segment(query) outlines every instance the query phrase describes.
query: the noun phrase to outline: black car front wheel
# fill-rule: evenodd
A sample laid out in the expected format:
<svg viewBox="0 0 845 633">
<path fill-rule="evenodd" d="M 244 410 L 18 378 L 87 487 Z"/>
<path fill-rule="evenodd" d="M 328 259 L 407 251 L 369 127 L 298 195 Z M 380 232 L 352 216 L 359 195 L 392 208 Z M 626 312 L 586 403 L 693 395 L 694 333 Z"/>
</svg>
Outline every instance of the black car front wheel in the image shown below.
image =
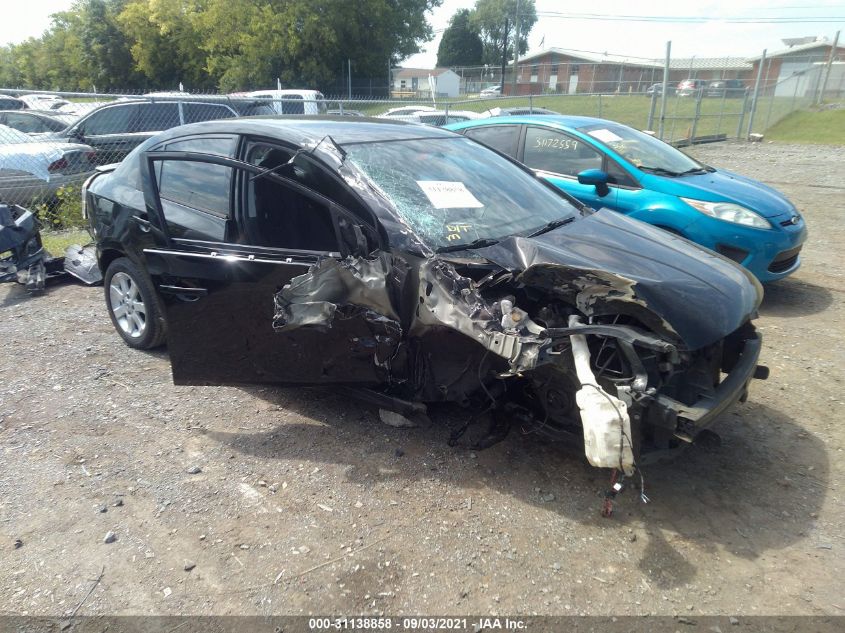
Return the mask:
<svg viewBox="0 0 845 633">
<path fill-rule="evenodd" d="M 128 258 L 118 258 L 110 264 L 104 277 L 105 300 L 112 323 L 128 346 L 138 349 L 151 349 L 159 346 L 165 341 L 165 329 L 158 297 L 148 277 Z"/>
</svg>

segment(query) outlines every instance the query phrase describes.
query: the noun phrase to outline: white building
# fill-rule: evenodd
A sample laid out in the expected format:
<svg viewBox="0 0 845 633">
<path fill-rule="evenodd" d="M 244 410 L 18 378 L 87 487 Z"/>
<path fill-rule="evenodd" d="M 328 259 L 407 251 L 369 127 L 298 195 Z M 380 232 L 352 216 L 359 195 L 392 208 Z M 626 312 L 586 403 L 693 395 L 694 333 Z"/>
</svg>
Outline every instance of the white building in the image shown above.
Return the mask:
<svg viewBox="0 0 845 633">
<path fill-rule="evenodd" d="M 422 69 L 408 68 L 401 68 L 394 72 L 393 77 L 392 96 L 403 96 L 426 97 L 432 96 L 430 84 L 434 84 L 434 92 L 436 97 L 457 97 L 460 93 L 461 78 L 456 73 L 447 68 Z"/>
</svg>

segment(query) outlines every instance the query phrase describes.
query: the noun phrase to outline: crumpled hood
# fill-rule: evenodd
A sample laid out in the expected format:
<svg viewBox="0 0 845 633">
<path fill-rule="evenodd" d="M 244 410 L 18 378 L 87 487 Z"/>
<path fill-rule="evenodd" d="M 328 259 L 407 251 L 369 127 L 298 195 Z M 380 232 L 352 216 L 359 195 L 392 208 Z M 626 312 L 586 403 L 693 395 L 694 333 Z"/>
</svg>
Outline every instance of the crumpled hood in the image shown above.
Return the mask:
<svg viewBox="0 0 845 633">
<path fill-rule="evenodd" d="M 645 186 L 649 189 L 672 195 L 708 201 L 723 201 L 736 203 L 752 210 L 767 218 L 796 213 L 794 205 L 782 194 L 773 188 L 762 183 L 728 171 L 718 170 L 712 172 L 687 175 L 677 178 L 669 178 L 650 174 L 642 179 Z"/>
<path fill-rule="evenodd" d="M 580 309 L 602 314 L 602 302 L 630 302 L 652 313 L 677 334 L 689 349 L 697 349 L 715 342 L 737 329 L 755 313 L 762 299 L 762 287 L 746 270 L 718 254 L 657 228 L 607 209 L 602 209 L 593 215 L 534 238 L 511 237 L 493 246 L 474 251 L 490 261 L 518 274 L 518 278 L 527 285 L 565 293 L 577 289 L 577 304 Z"/>
</svg>

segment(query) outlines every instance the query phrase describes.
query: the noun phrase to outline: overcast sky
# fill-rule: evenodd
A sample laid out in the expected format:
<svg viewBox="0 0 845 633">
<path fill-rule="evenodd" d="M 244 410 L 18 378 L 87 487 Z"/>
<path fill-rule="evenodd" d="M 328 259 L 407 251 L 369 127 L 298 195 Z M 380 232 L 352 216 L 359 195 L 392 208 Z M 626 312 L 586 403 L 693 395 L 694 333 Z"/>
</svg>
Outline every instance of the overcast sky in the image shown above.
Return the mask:
<svg viewBox="0 0 845 633">
<path fill-rule="evenodd" d="M 672 40 L 673 57 L 747 56 L 755 55 L 767 47 L 770 51 L 782 48 L 781 39 L 809 35 L 825 35 L 832 40 L 836 31 L 845 28 L 845 0 L 702 0 L 694 4 L 662 0 L 606 0 L 597 4 L 551 0 L 535 0 L 538 13 L 546 12 L 707 18 L 711 20 L 703 24 L 592 20 L 544 16 L 539 18 L 530 35 L 529 42 L 530 50 L 537 50 L 544 37 L 544 48 L 557 47 L 656 58 L 664 56 L 666 40 Z M 6 0 L 3 19 L 0 23 L 0 43 L 19 42 L 31 36 L 38 36 L 48 27 L 50 14 L 68 9 L 74 0 Z M 829 23 L 759 24 L 739 24 L 722 21 L 731 18 L 771 18 L 822 17 L 839 16 L 839 21 Z M 429 16 L 433 29 L 442 31 L 456 9 L 473 7 L 475 0 L 447 0 Z M 425 51 L 404 61 L 403 66 L 434 67 L 440 36 L 438 32 L 435 39 L 425 46 Z"/>
</svg>

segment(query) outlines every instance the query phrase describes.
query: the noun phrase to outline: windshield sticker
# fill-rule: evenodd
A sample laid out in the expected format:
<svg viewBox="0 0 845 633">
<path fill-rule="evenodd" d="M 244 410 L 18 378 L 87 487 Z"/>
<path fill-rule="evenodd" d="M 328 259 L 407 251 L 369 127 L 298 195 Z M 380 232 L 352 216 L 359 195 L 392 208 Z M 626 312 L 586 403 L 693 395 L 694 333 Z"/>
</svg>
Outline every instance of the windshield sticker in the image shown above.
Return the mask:
<svg viewBox="0 0 845 633">
<path fill-rule="evenodd" d="M 480 208 L 484 206 L 466 187 L 463 182 L 443 181 L 416 181 L 418 185 L 426 195 L 433 206 L 438 209 L 461 208 Z"/>
<path fill-rule="evenodd" d="M 605 143 L 610 143 L 618 141 L 622 141 L 623 139 L 614 133 L 607 129 L 599 129 L 588 132 L 591 136 Z"/>
<path fill-rule="evenodd" d="M 558 137 L 549 137 L 545 138 L 536 138 L 535 149 L 552 149 L 569 150 L 573 151 L 577 150 L 578 145 L 578 141 L 571 139 L 566 139 Z"/>
<path fill-rule="evenodd" d="M 469 224 L 446 224 L 447 235 L 446 236 L 447 241 L 461 240 L 463 236 L 462 233 L 467 233 L 473 226 Z"/>
</svg>

